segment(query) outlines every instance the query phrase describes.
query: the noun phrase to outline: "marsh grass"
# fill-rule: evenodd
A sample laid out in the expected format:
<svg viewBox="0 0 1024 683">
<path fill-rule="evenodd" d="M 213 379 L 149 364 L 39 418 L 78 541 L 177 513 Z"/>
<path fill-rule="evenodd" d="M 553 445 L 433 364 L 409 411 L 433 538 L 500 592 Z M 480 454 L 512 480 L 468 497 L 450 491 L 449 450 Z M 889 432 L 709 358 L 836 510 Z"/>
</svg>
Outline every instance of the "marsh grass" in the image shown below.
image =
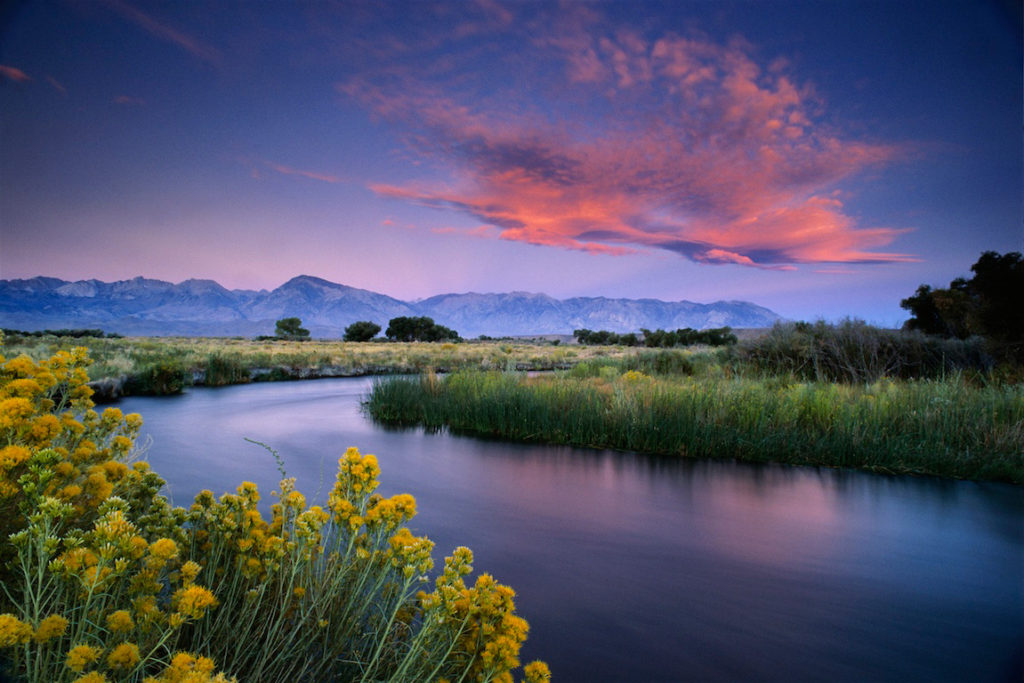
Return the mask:
<svg viewBox="0 0 1024 683">
<path fill-rule="evenodd" d="M 858 468 L 882 472 L 920 474 L 1024 483 L 1024 385 L 980 386 L 955 375 L 942 380 L 898 381 L 884 379 L 868 384 L 851 385 L 772 378 L 691 376 L 654 377 L 630 369 L 619 376 L 614 366 L 605 364 L 592 376 L 581 377 L 578 369 L 552 377 L 528 377 L 512 373 L 464 371 L 445 377 L 397 378 L 376 382 L 366 402 L 370 415 L 383 422 L 421 425 L 508 439 L 627 450 L 671 455 Z"/>
</svg>

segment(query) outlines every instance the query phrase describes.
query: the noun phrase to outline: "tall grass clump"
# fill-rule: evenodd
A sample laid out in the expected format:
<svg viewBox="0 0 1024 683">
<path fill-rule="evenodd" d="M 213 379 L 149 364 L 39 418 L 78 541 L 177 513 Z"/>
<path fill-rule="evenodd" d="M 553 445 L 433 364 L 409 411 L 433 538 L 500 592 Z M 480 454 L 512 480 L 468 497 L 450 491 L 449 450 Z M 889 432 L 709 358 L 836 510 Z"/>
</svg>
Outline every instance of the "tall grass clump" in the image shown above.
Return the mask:
<svg viewBox="0 0 1024 683">
<path fill-rule="evenodd" d="M 189 509 L 174 508 L 159 492 L 164 482 L 143 463 L 128 464 L 141 419 L 111 407 L 97 414 L 90 398 L 84 348 L 34 361 L 23 355 L 0 363 L 0 678 L 41 683 L 289 681 L 511 681 L 528 624 L 515 614 L 514 592 L 485 573 L 470 582 L 472 552 L 459 547 L 445 561 L 442 573 L 430 582 L 433 544 L 406 526 L 416 513 L 416 500 L 405 494 L 384 498 L 374 493 L 380 471 L 375 458 L 350 447 L 340 459 L 336 481 L 324 506 L 309 505 L 290 478 L 283 480 L 267 520 L 258 509 L 260 493 L 253 483 L 241 483 L 236 493 L 219 496 L 203 490 Z M 546 664 L 535 662 L 524 667 L 525 680 L 535 683 L 550 680 Z"/>
<path fill-rule="evenodd" d="M 509 439 L 628 450 L 661 454 L 858 468 L 886 472 L 923 474 L 1024 483 L 1024 386 L 979 386 L 956 375 L 941 381 L 930 380 L 907 382 L 885 379 L 862 385 L 741 378 L 655 378 L 636 371 L 592 377 L 526 377 L 508 373 L 486 373 L 465 371 L 444 378 L 394 379 L 375 384 L 366 404 L 373 418 L 387 422 L 422 425 Z"/>
<path fill-rule="evenodd" d="M 575 378 L 596 377 L 614 377 L 631 370 L 653 375 L 668 375 L 687 376 L 695 374 L 697 366 L 693 359 L 695 354 L 688 351 L 666 349 L 654 351 L 638 351 L 628 355 L 587 360 L 574 365 L 568 371 L 568 375 Z"/>
<path fill-rule="evenodd" d="M 735 351 L 735 357 L 742 364 L 764 374 L 790 374 L 805 380 L 851 382 L 874 382 L 884 377 L 908 379 L 940 378 L 960 371 L 984 375 L 993 369 L 993 359 L 984 352 L 981 338 L 962 340 L 932 337 L 916 332 L 880 329 L 857 320 L 848 320 L 836 325 L 819 322 L 778 323 L 765 335 L 740 343 Z"/>
<path fill-rule="evenodd" d="M 186 384 L 187 378 L 185 369 L 176 360 L 158 360 L 142 366 L 127 376 L 125 387 L 127 393 L 139 395 L 171 395 L 181 393 Z"/>
<path fill-rule="evenodd" d="M 250 369 L 237 357 L 219 353 L 212 353 L 206 360 L 204 370 L 204 384 L 208 386 L 221 386 L 248 383 L 251 379 Z"/>
</svg>

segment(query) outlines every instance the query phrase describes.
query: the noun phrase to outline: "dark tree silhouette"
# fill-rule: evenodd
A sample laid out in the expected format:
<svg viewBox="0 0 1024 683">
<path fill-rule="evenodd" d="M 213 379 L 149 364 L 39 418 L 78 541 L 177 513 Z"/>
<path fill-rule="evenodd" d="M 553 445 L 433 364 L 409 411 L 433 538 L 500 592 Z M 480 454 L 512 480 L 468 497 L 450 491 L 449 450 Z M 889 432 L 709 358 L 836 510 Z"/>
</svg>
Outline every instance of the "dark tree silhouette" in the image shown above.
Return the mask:
<svg viewBox="0 0 1024 683">
<path fill-rule="evenodd" d="M 357 321 L 348 326 L 345 330 L 344 337 L 344 341 L 359 342 L 371 341 L 381 330 L 381 326 L 370 321 Z"/>
<path fill-rule="evenodd" d="M 431 317 L 414 317 L 400 316 L 390 320 L 385 334 L 387 338 L 397 341 L 422 341 L 429 342 L 458 340 L 459 336 L 457 332 L 446 327 L 436 324 Z"/>
<path fill-rule="evenodd" d="M 911 318 L 904 323 L 904 328 L 940 336 L 964 338 L 974 335 L 985 337 L 994 353 L 1001 358 L 1024 363 L 1024 280 L 1024 258 L 1018 251 L 1002 255 L 992 251 L 985 251 L 971 268 L 973 275 L 970 279 L 958 278 L 952 281 L 948 288 L 935 289 L 925 284 L 920 285 L 913 296 L 903 299 L 900 305 L 911 313 Z"/>
</svg>

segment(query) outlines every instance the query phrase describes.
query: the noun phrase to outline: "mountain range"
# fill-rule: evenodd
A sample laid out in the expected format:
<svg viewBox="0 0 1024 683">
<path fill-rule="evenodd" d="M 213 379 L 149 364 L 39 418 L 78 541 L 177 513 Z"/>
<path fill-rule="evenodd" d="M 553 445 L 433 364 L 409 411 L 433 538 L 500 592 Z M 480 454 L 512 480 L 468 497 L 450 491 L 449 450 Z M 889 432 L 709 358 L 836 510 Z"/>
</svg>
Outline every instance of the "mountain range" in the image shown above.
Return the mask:
<svg viewBox="0 0 1024 683">
<path fill-rule="evenodd" d="M 669 302 L 653 299 L 616 299 L 600 297 L 578 297 L 561 300 L 542 294 L 522 292 L 444 294 L 416 301 L 406 301 L 302 274 L 272 290 L 229 290 L 212 280 L 189 279 L 178 284 L 140 277 L 111 283 L 94 280 L 69 281 L 47 277 L 0 281 L 0 327 L 25 330 L 72 328 L 97 328 L 126 335 L 249 336 L 274 333 L 276 319 L 298 316 L 314 337 L 339 338 L 350 323 L 361 320 L 374 321 L 386 329 L 389 319 L 399 316 L 428 316 L 441 325 L 457 330 L 463 337 L 556 334 L 570 334 L 578 328 L 627 332 L 649 329 L 706 328 L 728 326 L 735 328 L 767 327 L 781 318 L 775 312 L 748 302 L 728 301 L 700 304 L 687 301 Z"/>
</svg>

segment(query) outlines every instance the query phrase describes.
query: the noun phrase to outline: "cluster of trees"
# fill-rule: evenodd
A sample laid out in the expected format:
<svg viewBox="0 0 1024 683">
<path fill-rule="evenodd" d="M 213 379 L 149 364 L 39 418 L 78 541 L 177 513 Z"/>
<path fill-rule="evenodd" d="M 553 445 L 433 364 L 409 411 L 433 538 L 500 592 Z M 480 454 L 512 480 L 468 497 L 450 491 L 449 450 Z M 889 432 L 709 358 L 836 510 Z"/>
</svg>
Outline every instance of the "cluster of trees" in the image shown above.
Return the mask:
<svg viewBox="0 0 1024 683">
<path fill-rule="evenodd" d="M 604 330 L 596 331 L 585 329 L 574 330 L 574 335 L 580 344 L 593 345 L 605 345 L 644 346 L 652 348 L 667 348 L 700 344 L 715 346 L 731 345 L 737 343 L 737 338 L 728 327 L 699 330 L 688 328 L 682 328 L 674 331 L 641 329 L 641 334 L 634 333 L 620 334 Z"/>
<path fill-rule="evenodd" d="M 920 285 L 914 295 L 901 301 L 901 307 L 909 311 L 912 317 L 904 324 L 904 328 L 942 337 L 964 339 L 977 335 L 986 339 L 992 352 L 998 358 L 1024 364 L 1024 258 L 1020 252 L 1012 252 L 1002 255 L 992 251 L 985 251 L 971 268 L 972 278 L 955 278 L 947 288 L 933 288 L 925 284 Z"/>
<path fill-rule="evenodd" d="M 1 330 L 5 336 L 35 337 L 48 336 L 79 338 L 122 338 L 122 335 L 115 333 L 107 333 L 103 330 L 98 328 L 81 328 L 67 329 L 65 328 L 53 330 L 49 329 L 33 331 L 27 331 L 4 328 Z"/>
<path fill-rule="evenodd" d="M 432 318 L 424 316 L 420 317 L 412 317 L 402 316 L 391 319 L 384 335 L 389 339 L 397 341 L 421 341 L 425 342 L 454 341 L 460 338 L 456 331 L 435 323 Z"/>
<path fill-rule="evenodd" d="M 605 330 L 595 331 L 584 328 L 575 330 L 573 333 L 579 344 L 592 345 L 613 345 L 636 346 L 640 345 L 641 341 L 636 333 L 620 334 Z"/>
<path fill-rule="evenodd" d="M 416 317 L 400 316 L 390 320 L 385 335 L 391 341 L 422 341 L 426 342 L 449 341 L 456 341 L 461 338 L 456 331 L 435 323 L 431 317 Z M 301 320 L 297 317 L 289 317 L 276 321 L 275 338 L 291 340 L 306 340 L 310 338 L 309 330 L 301 327 Z M 357 321 L 346 327 L 343 340 L 355 342 L 366 342 L 374 339 L 381 330 L 381 326 L 371 321 Z"/>
</svg>

